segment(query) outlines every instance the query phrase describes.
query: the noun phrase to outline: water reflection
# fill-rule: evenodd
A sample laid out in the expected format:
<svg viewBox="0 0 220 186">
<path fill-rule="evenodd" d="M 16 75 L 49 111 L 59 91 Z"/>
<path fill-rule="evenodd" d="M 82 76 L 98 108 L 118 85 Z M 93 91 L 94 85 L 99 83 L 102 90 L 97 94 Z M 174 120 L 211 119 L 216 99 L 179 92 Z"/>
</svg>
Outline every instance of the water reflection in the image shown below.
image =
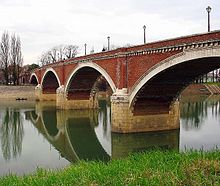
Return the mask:
<svg viewBox="0 0 220 186">
<path fill-rule="evenodd" d="M 110 159 L 111 153 L 111 143 L 111 139 L 110 124 L 109 119 L 106 114 L 106 106 L 101 104 L 100 111 L 96 110 L 56 110 L 53 106 L 51 102 L 42 104 L 38 102 L 36 111 L 27 112 L 26 114 L 29 115 L 32 122 L 43 136 L 62 154 L 62 156 L 69 160 L 69 161 L 74 162 L 80 159 L 91 160 L 101 160 L 105 161 Z M 98 120 L 102 122 L 100 126 Z"/>
<path fill-rule="evenodd" d="M 110 104 L 103 99 L 99 103 L 100 108 L 97 110 L 55 110 L 53 106 L 49 106 L 50 102 L 46 103 L 38 103 L 37 105 L 36 112 L 28 112 L 33 123 L 39 131 L 65 158 L 72 162 L 74 162 L 80 159 L 89 160 L 100 160 L 107 161 L 111 158 L 116 158 L 126 156 L 131 153 L 146 150 L 155 147 L 159 147 L 165 149 L 179 149 L 179 130 L 151 133 L 127 134 L 111 134 L 110 108 Z"/>
<path fill-rule="evenodd" d="M 220 120 L 220 98 L 219 94 L 214 96 L 197 96 L 183 97 L 181 101 L 181 105 L 180 109 L 181 117 L 180 124 L 181 122 L 180 137 L 180 150 L 195 149 L 199 149 L 210 150 L 217 147 L 220 148 L 220 140 L 219 136 L 220 124 L 219 126 Z"/>
<path fill-rule="evenodd" d="M 69 164 L 69 162 L 75 162 L 81 159 L 86 160 L 101 160 L 105 161 L 126 156 L 131 153 L 145 151 L 157 147 L 164 149 L 178 149 L 182 150 L 191 148 L 196 149 L 211 149 L 215 146 L 220 147 L 220 140 L 219 135 L 220 125 L 220 96 L 204 97 L 191 97 L 182 97 L 180 107 L 181 112 L 180 123 L 180 130 L 157 132 L 126 134 L 111 133 L 111 121 L 110 117 L 111 113 L 110 104 L 104 100 L 100 100 L 98 110 L 56 110 L 56 102 L 41 102 L 35 103 L 30 107 L 22 105 L 14 106 L 0 105 L 0 140 L 1 144 L 0 155 L 0 174 L 4 174 L 10 171 L 14 173 L 28 173 L 34 170 L 37 166 L 49 168 L 54 168 L 63 167 Z"/>
<path fill-rule="evenodd" d="M 185 124 L 183 126 L 184 129 L 188 130 L 195 129 L 199 129 L 204 123 L 205 118 L 206 120 L 207 115 L 207 111 L 208 107 L 207 104 L 206 97 L 200 97 L 200 99 L 197 98 L 199 97 L 184 97 L 184 99 L 182 99 L 181 107 L 180 108 L 181 117 L 184 121 L 185 119 Z"/>
<path fill-rule="evenodd" d="M 193 129 L 198 130 L 204 125 L 206 121 L 208 116 L 211 114 L 212 117 L 218 117 L 220 112 L 219 106 L 220 104 L 220 96 L 216 96 L 214 95 L 212 96 L 192 96 L 188 97 L 186 96 L 181 99 L 180 114 L 181 120 L 185 122 L 183 123 L 182 127 L 186 130 L 190 130 Z M 211 111 L 211 113 L 207 113 L 210 111 Z"/>
<path fill-rule="evenodd" d="M 22 148 L 22 143 L 24 134 L 23 121 L 24 119 L 21 114 L 19 110 L 12 108 L 5 108 L 7 109 L 1 111 L 1 116 L 0 118 L 1 122 L 0 129 L 1 147 L 4 159 L 6 160 L 10 160 L 12 158 L 16 158 L 21 154 Z"/>
<path fill-rule="evenodd" d="M 125 134 L 121 134 L 113 133 L 112 136 L 112 150 L 113 158 L 125 157 L 129 155 L 131 153 L 137 152 L 141 152 L 154 149 L 157 148 L 164 150 L 178 150 L 179 148 L 179 130 L 173 130 L 171 131 L 165 131 L 155 132 L 141 133 Z"/>
</svg>

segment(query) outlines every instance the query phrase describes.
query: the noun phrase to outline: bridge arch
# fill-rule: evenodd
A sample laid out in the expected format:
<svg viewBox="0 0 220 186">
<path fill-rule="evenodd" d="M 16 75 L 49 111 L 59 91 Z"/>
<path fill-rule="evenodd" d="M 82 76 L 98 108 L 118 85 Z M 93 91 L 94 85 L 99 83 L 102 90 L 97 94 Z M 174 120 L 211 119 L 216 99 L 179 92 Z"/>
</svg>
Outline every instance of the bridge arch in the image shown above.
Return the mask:
<svg viewBox="0 0 220 186">
<path fill-rule="evenodd" d="M 214 47 L 212 48 L 208 48 L 189 50 L 185 50 L 181 53 L 166 59 L 157 64 L 148 70 L 137 82 L 132 88 L 129 98 L 129 105 L 130 107 L 135 104 L 136 99 L 144 87 L 153 85 L 150 83 L 153 82 L 156 84 L 156 80 L 161 80 L 162 82 L 167 72 L 171 76 L 171 73 L 175 71 L 180 72 L 182 76 L 187 79 L 182 79 L 182 82 L 180 80 L 179 83 L 183 83 L 176 88 L 177 91 L 175 96 L 173 94 L 173 98 L 179 93 L 190 83 L 195 80 L 195 78 L 199 76 L 209 72 L 217 68 L 220 68 L 220 47 Z M 175 78 L 175 76 L 169 77 L 169 81 L 170 80 L 177 83 L 178 79 L 180 77 L 177 73 Z M 189 71 L 193 71 L 190 75 L 186 75 Z M 148 93 L 151 92 L 152 86 L 150 90 L 148 87 Z"/>
<path fill-rule="evenodd" d="M 43 93 L 51 93 L 55 94 L 56 93 L 56 89 L 61 85 L 59 77 L 56 72 L 53 68 L 48 68 L 45 72 L 42 78 L 41 82 Z"/>
<path fill-rule="evenodd" d="M 80 87 L 78 87 L 78 90 L 82 87 L 83 81 L 91 81 L 87 87 L 88 89 L 87 91 L 90 93 L 92 87 L 90 86 L 94 85 L 96 79 L 101 75 L 103 76 L 111 88 L 114 94 L 115 90 L 116 92 L 116 87 L 112 79 L 104 69 L 98 65 L 94 63 L 90 62 L 86 63 L 80 63 L 73 71 L 70 75 L 66 83 L 65 89 L 65 93 L 67 94 L 71 86 L 71 85 L 76 86 L 79 84 L 78 81 L 74 83 L 71 82 L 75 79 L 73 78 L 79 78 L 78 79 L 81 83 Z M 79 75 L 81 74 L 82 76 L 83 72 L 86 77 L 87 75 L 86 79 L 81 79 L 83 78 Z M 90 76 L 88 75 L 91 74 L 89 73 L 94 74 Z M 78 74 L 78 77 L 77 76 Z"/>
<path fill-rule="evenodd" d="M 33 124 L 36 124 L 38 121 L 40 117 L 38 114 L 36 114 L 35 110 L 31 111 L 30 112 L 30 117 Z"/>
<path fill-rule="evenodd" d="M 42 134 L 51 142 L 53 142 L 60 138 L 63 132 L 62 130 L 57 128 L 58 123 L 57 120 L 57 111 L 52 108 L 51 110 L 50 106 L 47 108 L 40 108 L 40 110 L 36 115 L 36 111 L 35 110 L 31 111 L 30 112 L 31 121 Z"/>
<path fill-rule="evenodd" d="M 37 73 L 32 73 L 29 80 L 29 83 L 33 85 L 38 85 L 40 83 L 38 78 L 36 74 Z"/>
</svg>

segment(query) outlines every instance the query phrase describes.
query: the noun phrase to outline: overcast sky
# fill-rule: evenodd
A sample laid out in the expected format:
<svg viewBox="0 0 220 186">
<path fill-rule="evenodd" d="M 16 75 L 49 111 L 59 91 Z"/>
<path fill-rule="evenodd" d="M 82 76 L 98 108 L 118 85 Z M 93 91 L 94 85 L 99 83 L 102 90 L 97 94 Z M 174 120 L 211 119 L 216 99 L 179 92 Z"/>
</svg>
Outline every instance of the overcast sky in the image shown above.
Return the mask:
<svg viewBox="0 0 220 186">
<path fill-rule="evenodd" d="M 111 36 L 111 44 L 118 46 L 129 44 L 135 45 L 143 43 L 143 25 L 146 25 L 146 37 L 148 42 L 180 36 L 191 34 L 207 32 L 207 15 L 206 8 L 208 5 L 212 7 L 211 16 L 211 30 L 215 30 L 220 29 L 220 0 L 128 0 L 61 0 L 0 0 L 0 35 L 6 30 L 10 33 L 15 33 L 19 35 L 21 39 L 25 64 L 38 63 L 38 58 L 42 52 L 46 51 L 54 46 L 62 44 L 73 44 L 79 46 L 83 55 L 84 43 L 87 43 L 89 52 L 94 47 L 95 52 L 100 52 L 104 46 L 107 46 L 107 36 Z"/>
</svg>

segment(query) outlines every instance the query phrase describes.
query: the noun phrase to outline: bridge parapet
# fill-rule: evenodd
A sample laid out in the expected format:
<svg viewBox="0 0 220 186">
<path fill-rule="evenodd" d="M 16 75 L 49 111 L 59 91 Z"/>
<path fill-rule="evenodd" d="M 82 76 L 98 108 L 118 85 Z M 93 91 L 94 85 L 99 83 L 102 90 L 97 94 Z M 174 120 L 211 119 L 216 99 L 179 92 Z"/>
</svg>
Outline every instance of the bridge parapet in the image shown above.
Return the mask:
<svg viewBox="0 0 220 186">
<path fill-rule="evenodd" d="M 202 34 L 198 34 L 187 36 L 172 39 L 159 41 L 136 46 L 130 47 L 119 48 L 114 50 L 97 53 L 93 54 L 88 54 L 90 55 L 76 57 L 71 59 L 63 60 L 50 64 L 41 67 L 41 69 L 46 69 L 53 66 L 61 66 L 70 64 L 75 63 L 79 63 L 90 62 L 100 60 L 116 58 L 134 56 L 145 55 L 157 53 L 164 53 L 172 51 L 182 51 L 186 49 L 191 49 L 195 48 L 208 47 L 216 46 L 220 45 L 220 32 L 219 30 L 211 32 Z"/>
</svg>

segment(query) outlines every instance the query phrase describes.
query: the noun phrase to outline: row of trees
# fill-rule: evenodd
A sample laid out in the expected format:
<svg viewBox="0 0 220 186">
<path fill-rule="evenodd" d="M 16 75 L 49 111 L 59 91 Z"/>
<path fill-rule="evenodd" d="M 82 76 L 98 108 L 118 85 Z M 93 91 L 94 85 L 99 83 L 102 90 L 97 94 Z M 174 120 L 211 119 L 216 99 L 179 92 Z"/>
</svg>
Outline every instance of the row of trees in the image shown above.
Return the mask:
<svg viewBox="0 0 220 186">
<path fill-rule="evenodd" d="M 7 85 L 10 83 L 11 79 L 14 85 L 19 84 L 19 78 L 20 72 L 23 62 L 23 58 L 21 50 L 21 44 L 20 37 L 14 34 L 10 36 L 8 32 L 6 30 L 2 35 L 0 43 L 0 67 L 3 73 L 5 81 L 6 86 Z"/>
<path fill-rule="evenodd" d="M 54 63 L 61 60 L 73 58 L 78 54 L 78 51 L 79 47 L 75 45 L 59 45 L 52 48 L 46 52 L 45 52 L 40 56 L 39 61 L 39 62 L 41 66 L 46 65 L 52 63 Z"/>
<path fill-rule="evenodd" d="M 42 66 L 66 59 L 74 58 L 79 52 L 79 47 L 76 45 L 58 45 L 41 54 L 38 61 L 40 65 L 41 66 Z M 132 46 L 129 44 L 127 44 L 123 46 L 110 45 L 110 50 L 113 50 L 119 48 L 128 47 Z M 93 54 L 95 52 L 93 46 L 89 54 Z M 107 51 L 108 49 L 104 45 L 102 51 Z"/>
</svg>

